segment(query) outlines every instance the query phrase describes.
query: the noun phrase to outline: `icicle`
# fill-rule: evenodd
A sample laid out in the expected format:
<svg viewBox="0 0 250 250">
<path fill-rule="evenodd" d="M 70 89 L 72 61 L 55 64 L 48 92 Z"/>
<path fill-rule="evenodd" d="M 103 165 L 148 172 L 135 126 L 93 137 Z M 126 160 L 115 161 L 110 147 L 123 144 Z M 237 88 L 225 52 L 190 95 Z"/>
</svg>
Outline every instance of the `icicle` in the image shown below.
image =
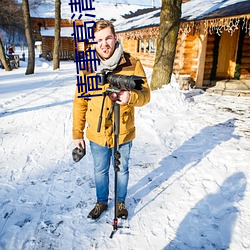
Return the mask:
<svg viewBox="0 0 250 250">
<path fill-rule="evenodd" d="M 215 33 L 220 36 L 221 35 L 223 31 L 225 31 L 229 32 L 231 36 L 233 35 L 235 31 L 239 29 L 240 20 L 243 19 L 243 24 L 242 29 L 245 29 L 245 31 L 249 36 L 250 34 L 250 26 L 249 17 L 245 16 L 241 16 L 243 17 L 220 18 L 207 20 L 205 20 L 198 22 L 189 22 L 181 23 L 180 25 L 179 34 L 185 33 L 183 34 L 187 35 L 191 32 L 195 32 L 199 33 L 202 31 L 205 36 L 208 34 L 213 34 L 213 32 L 217 32 Z"/>
</svg>

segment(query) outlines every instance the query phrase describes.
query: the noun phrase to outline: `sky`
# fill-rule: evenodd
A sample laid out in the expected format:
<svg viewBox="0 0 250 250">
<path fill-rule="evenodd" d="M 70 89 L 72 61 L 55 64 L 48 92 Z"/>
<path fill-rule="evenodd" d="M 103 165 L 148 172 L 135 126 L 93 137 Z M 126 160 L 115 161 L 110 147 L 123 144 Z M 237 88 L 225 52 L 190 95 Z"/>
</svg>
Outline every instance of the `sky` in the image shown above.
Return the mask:
<svg viewBox="0 0 250 250">
<path fill-rule="evenodd" d="M 114 215 L 114 171 L 110 168 L 110 187 L 109 208 L 97 222 L 91 222 L 86 217 L 95 204 L 95 189 L 93 171 L 93 163 L 88 140 L 86 140 L 86 155 L 79 163 L 74 163 L 72 159 L 73 144 L 71 131 L 72 127 L 72 104 L 76 80 L 76 67 L 73 61 L 62 61 L 59 70 L 53 71 L 52 63 L 40 58 L 37 53 L 36 60 L 35 74 L 25 75 L 27 62 L 20 61 L 20 67 L 9 72 L 0 69 L 0 250 L 7 250 L 72 250 L 117 250 L 171 250 L 216 249 L 243 250 L 250 249 L 250 187 L 250 98 L 225 96 L 206 93 L 199 89 L 179 90 L 178 81 L 173 77 L 170 84 L 151 92 L 151 100 L 147 105 L 136 109 L 135 115 L 136 127 L 136 138 L 133 142 L 130 161 L 130 176 L 126 204 L 129 213 L 128 220 L 123 222 L 123 228 L 119 228 L 112 240 L 110 237 Z M 153 70 L 145 68 L 149 84 Z M 16 53 L 24 53 L 16 48 Z"/>
</svg>

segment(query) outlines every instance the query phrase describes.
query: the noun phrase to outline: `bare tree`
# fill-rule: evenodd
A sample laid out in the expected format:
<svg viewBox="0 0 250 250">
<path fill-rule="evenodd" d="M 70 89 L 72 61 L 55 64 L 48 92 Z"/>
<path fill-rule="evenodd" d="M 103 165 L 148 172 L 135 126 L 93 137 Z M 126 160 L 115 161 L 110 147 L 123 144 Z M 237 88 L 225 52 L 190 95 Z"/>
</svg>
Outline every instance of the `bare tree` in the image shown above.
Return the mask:
<svg viewBox="0 0 250 250">
<path fill-rule="evenodd" d="M 25 75 L 33 74 L 34 73 L 35 63 L 35 54 L 34 43 L 32 35 L 31 23 L 30 18 L 29 1 L 27 0 L 22 0 L 22 5 L 24 21 L 25 31 L 26 39 L 28 47 L 28 63 Z"/>
<path fill-rule="evenodd" d="M 1 63 L 6 71 L 10 71 L 11 69 L 7 62 L 5 53 L 4 48 L 3 46 L 1 36 L 0 39 L 0 59 Z"/>
<path fill-rule="evenodd" d="M 60 68 L 59 47 L 60 48 L 60 26 L 61 18 L 61 0 L 55 0 L 55 25 L 54 40 L 53 57 L 53 70 Z"/>
<path fill-rule="evenodd" d="M 160 17 L 160 28 L 158 41 L 155 61 L 153 71 L 151 84 L 150 85 L 152 90 L 159 88 L 164 84 L 170 83 L 174 60 L 179 27 L 181 14 L 181 6 L 182 0 L 162 0 L 162 5 Z"/>
<path fill-rule="evenodd" d="M 4 35 L 0 36 L 0 60 L 3 67 L 4 67 L 6 71 L 10 71 L 11 69 L 6 59 L 6 56 L 4 47 L 4 43 L 14 43 L 14 39 L 15 35 L 23 33 L 22 32 L 23 28 L 22 24 L 23 22 L 21 5 L 15 0 L 0 0 L 0 29 L 2 29 Z"/>
<path fill-rule="evenodd" d="M 21 4 L 16 0 L 0 0 L 0 28 L 7 32 L 7 34 L 10 38 L 11 36 L 11 32 L 12 34 L 19 33 L 22 29 L 23 18 Z"/>
</svg>

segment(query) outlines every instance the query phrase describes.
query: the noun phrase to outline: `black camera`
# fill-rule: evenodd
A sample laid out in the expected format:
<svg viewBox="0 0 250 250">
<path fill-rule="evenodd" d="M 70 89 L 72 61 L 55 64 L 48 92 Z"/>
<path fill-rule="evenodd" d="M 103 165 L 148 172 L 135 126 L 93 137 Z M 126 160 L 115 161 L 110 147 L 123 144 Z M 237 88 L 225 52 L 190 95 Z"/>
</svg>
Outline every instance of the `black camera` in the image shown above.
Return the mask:
<svg viewBox="0 0 250 250">
<path fill-rule="evenodd" d="M 117 74 L 113 74 L 104 70 L 101 73 L 97 74 L 97 75 L 101 77 L 101 83 L 99 83 L 99 85 L 103 85 L 107 83 L 110 83 L 111 87 L 114 87 L 120 89 L 132 89 L 141 90 L 142 88 L 142 84 L 145 82 L 141 79 L 144 77 L 137 76 L 131 75 L 133 76 L 121 75 Z"/>
</svg>

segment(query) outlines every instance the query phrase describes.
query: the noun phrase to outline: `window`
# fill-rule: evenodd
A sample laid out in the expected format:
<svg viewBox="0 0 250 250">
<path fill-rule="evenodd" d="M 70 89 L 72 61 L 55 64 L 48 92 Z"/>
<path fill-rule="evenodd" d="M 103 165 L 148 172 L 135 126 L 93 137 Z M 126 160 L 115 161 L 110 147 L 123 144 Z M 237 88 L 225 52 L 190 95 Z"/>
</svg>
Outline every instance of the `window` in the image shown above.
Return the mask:
<svg viewBox="0 0 250 250">
<path fill-rule="evenodd" d="M 143 39 L 138 39 L 137 42 L 137 52 L 140 53 L 155 53 L 155 38 L 141 38 Z"/>
</svg>

